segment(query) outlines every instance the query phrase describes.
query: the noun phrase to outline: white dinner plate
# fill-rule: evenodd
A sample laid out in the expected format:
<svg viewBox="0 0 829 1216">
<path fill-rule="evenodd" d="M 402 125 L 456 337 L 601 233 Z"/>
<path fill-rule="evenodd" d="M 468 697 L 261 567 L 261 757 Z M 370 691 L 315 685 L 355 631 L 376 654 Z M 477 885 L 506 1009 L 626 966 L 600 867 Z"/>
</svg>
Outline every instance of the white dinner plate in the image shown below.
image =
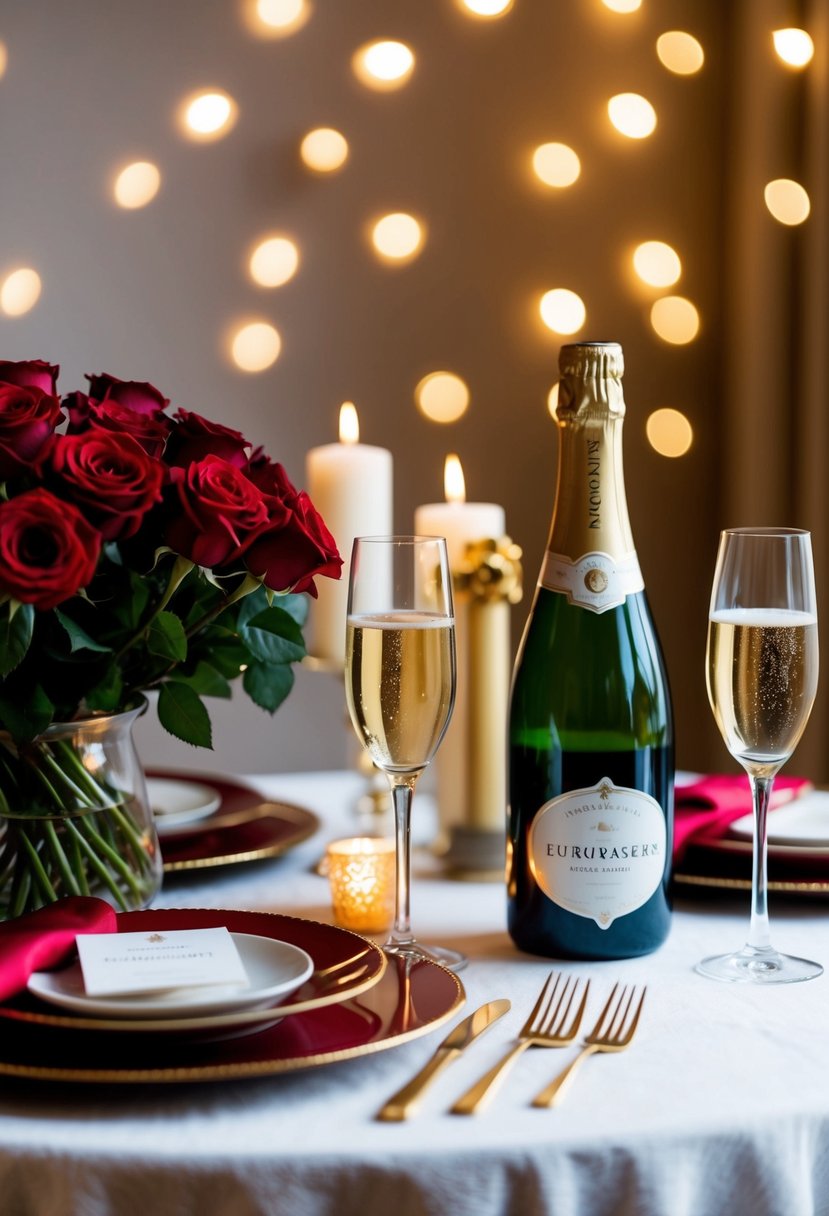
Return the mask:
<svg viewBox="0 0 829 1216">
<path fill-rule="evenodd" d="M 767 837 L 770 845 L 795 846 L 802 848 L 823 849 L 829 847 L 829 791 L 814 790 L 769 813 L 767 821 Z M 738 839 L 751 840 L 753 833 L 753 814 L 748 814 L 730 824 L 730 834 Z"/>
<path fill-rule="evenodd" d="M 222 1014 L 267 1007 L 299 988 L 314 971 L 314 962 L 305 951 L 289 943 L 265 937 L 233 932 L 232 937 L 239 952 L 250 982 L 250 987 L 242 988 L 235 985 L 204 986 L 171 990 L 159 993 L 102 998 L 87 996 L 79 960 L 61 971 L 33 973 L 28 982 L 28 992 L 51 1004 L 85 1014 L 148 1020 L 182 1018 L 194 1015 Z"/>
<path fill-rule="evenodd" d="M 163 834 L 166 828 L 171 828 L 197 821 L 214 813 L 221 806 L 221 796 L 215 788 L 198 782 L 163 778 L 147 777 L 146 782 L 150 802 L 159 834 Z"/>
</svg>

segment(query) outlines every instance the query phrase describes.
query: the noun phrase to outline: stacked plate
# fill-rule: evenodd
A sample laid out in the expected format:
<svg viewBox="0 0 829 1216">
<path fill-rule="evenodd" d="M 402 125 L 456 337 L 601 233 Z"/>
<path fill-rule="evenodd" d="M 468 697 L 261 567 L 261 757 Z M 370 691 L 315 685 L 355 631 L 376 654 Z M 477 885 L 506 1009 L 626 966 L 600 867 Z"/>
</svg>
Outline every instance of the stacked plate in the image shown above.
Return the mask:
<svg viewBox="0 0 829 1216">
<path fill-rule="evenodd" d="M 80 963 L 76 962 L 65 970 L 33 973 L 28 983 L 28 992 L 49 1004 L 81 1014 L 108 1019 L 138 1021 L 144 1031 L 167 1030 L 172 1020 L 176 1029 L 186 1030 L 202 1027 L 204 1017 L 209 1017 L 211 1027 L 221 1029 L 237 1025 L 239 1012 L 268 1009 L 268 1025 L 280 1020 L 279 1010 L 273 1008 L 277 1001 L 284 1000 L 299 988 L 314 972 L 314 961 L 305 951 L 287 942 L 243 933 L 231 933 L 250 982 L 249 987 L 225 986 L 206 986 L 168 990 L 156 993 L 105 998 L 89 996 L 85 991 Z"/>
<path fill-rule="evenodd" d="M 226 926 L 237 942 L 251 980 L 251 988 L 219 991 L 204 989 L 147 997 L 88 999 L 77 967 L 34 976 L 29 992 L 0 1004 L 0 1076 L 78 1083 L 149 1084 L 250 1078 L 323 1065 L 381 1051 L 427 1033 L 448 1019 L 464 1002 L 465 993 L 456 975 L 431 961 L 399 966 L 373 942 L 339 927 L 279 914 L 222 909 L 167 909 L 119 913 L 118 930 L 149 932 Z"/>
</svg>

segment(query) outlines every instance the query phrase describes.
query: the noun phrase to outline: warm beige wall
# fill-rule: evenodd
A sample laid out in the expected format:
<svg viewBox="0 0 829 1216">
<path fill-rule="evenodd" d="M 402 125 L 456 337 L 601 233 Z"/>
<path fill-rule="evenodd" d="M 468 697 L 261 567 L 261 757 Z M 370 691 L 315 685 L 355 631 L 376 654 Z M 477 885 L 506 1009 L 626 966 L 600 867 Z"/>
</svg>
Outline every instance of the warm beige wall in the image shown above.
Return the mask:
<svg viewBox="0 0 829 1216">
<path fill-rule="evenodd" d="M 703 662 L 707 602 L 718 528 L 717 469 L 723 403 L 720 380 L 728 6 L 717 0 L 659 0 L 631 16 L 613 15 L 596 0 L 519 0 L 501 21 L 472 21 L 450 0 L 318 0 L 306 28 L 284 41 L 257 42 L 245 28 L 235 0 L 32 0 L 2 6 L 0 28 L 10 64 L 0 87 L 0 137 L 4 166 L 0 205 L 0 267 L 33 264 L 43 276 L 43 299 L 25 318 L 0 320 L 0 353 L 9 358 L 41 356 L 63 364 L 62 388 L 76 387 L 87 370 L 151 379 L 178 404 L 228 423 L 267 447 L 302 482 L 305 450 L 334 438 L 338 406 L 346 397 L 358 403 L 364 439 L 395 452 L 396 527 L 409 530 L 415 504 L 442 496 L 443 455 L 459 452 L 470 496 L 504 503 L 510 532 L 524 547 L 530 588 L 543 552 L 554 487 L 555 438 L 545 399 L 555 377 L 558 342 L 538 321 L 537 299 L 548 287 L 569 286 L 584 296 L 589 316 L 582 337 L 619 339 L 627 356 L 626 478 L 634 533 L 669 662 L 677 713 L 679 763 L 686 768 L 725 762 L 704 697 Z M 337 680 L 302 672 L 297 693 L 273 722 L 241 698 L 215 712 L 219 747 L 204 766 L 259 769 L 340 766 L 349 746 Z M 648 237 L 670 241 L 684 258 L 681 290 L 701 308 L 702 334 L 691 347 L 669 347 L 652 334 L 647 315 L 653 294 L 633 284 L 628 262 L 633 245 Z M 409 86 L 396 93 L 370 94 L 350 75 L 349 56 L 364 41 L 380 35 L 401 37 L 413 45 L 419 60 Z M 184 93 L 210 83 L 224 87 L 239 101 L 240 119 L 228 139 L 202 146 L 182 141 L 171 118 Z M 427 219 L 429 238 L 421 258 L 405 268 L 384 268 L 368 253 L 362 229 L 369 216 L 407 208 Z M 272 370 L 245 377 L 226 364 L 220 344 L 229 322 L 252 312 L 271 319 L 283 335 L 283 353 Z M 255 236 L 274 227 L 294 235 L 302 252 L 302 270 L 288 286 L 266 293 L 245 280 L 243 256 Z M 411 393 L 422 374 L 448 367 L 467 379 L 473 403 L 462 421 L 442 429 L 418 416 Z M 140 212 L 118 212 L 106 194 L 114 168 L 138 156 L 158 162 L 164 177 L 158 200 Z M 309 127 L 337 125 L 352 143 L 347 169 L 330 179 L 313 178 L 298 165 L 297 143 Z M 536 143 L 570 142 L 582 156 L 582 179 L 569 191 L 547 191 L 532 180 L 528 161 Z M 697 441 L 686 458 L 672 462 L 653 453 L 643 431 L 648 413 L 667 404 L 688 413 Z M 609 128 L 604 105 L 611 94 L 632 89 L 648 95 L 659 113 L 657 132 L 645 141 L 626 141 Z M 655 38 L 670 27 L 690 29 L 706 46 L 706 69 L 694 78 L 673 77 L 656 60 Z M 203 759 L 143 726 L 148 760 L 195 763 Z M 515 612 L 516 636 L 528 604 Z"/>
</svg>

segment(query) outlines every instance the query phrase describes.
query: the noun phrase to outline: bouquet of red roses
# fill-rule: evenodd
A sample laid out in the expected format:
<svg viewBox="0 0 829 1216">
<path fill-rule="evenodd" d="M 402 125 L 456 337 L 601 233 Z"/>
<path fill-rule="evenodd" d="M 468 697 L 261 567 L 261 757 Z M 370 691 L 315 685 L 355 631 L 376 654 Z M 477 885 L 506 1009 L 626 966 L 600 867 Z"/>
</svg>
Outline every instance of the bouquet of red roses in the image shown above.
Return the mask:
<svg viewBox="0 0 829 1216">
<path fill-rule="evenodd" d="M 63 786 L 89 784 L 51 751 L 47 759 L 60 772 L 47 780 L 36 750 L 49 727 L 98 714 L 116 714 L 141 702 L 144 691 L 158 690 L 158 718 L 168 731 L 192 745 L 211 746 L 211 727 L 203 696 L 231 696 L 230 682 L 241 675 L 244 690 L 256 704 L 273 713 L 294 683 L 291 665 L 305 655 L 302 629 L 316 576 L 339 577 L 342 563 L 334 541 L 310 500 L 261 449 L 253 450 L 241 433 L 183 409 L 168 413 L 169 402 L 154 386 L 105 374 L 88 376 L 89 391 L 57 396 L 58 367 L 37 361 L 0 363 L 0 814 L 7 815 L 11 798 L 20 805 L 22 783 L 31 769 L 25 812 L 63 801 Z"/>
<path fill-rule="evenodd" d="M 305 655 L 301 628 L 316 575 L 339 577 L 342 563 L 333 539 L 306 494 L 295 489 L 281 466 L 250 446 L 241 433 L 182 409 L 170 416 L 167 401 L 153 386 L 104 375 L 89 376 L 89 394 L 74 392 L 58 400 L 56 367 L 41 361 L 0 364 L 0 581 L 0 723 L 16 740 L 30 740 L 54 720 L 67 721 L 82 713 L 123 709 L 142 691 L 159 689 L 158 716 L 168 731 L 193 744 L 210 746 L 210 724 L 201 696 L 230 696 L 229 680 L 242 674 L 244 688 L 254 702 L 273 713 L 291 689 L 291 664 Z"/>
</svg>

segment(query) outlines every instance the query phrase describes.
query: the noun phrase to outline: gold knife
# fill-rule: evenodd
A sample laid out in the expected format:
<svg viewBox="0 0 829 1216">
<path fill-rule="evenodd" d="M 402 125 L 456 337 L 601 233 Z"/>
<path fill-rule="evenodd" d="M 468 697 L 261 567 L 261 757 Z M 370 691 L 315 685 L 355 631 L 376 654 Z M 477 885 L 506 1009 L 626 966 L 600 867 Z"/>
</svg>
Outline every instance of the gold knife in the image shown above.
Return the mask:
<svg viewBox="0 0 829 1216">
<path fill-rule="evenodd" d="M 386 1102 L 376 1117 L 384 1121 L 402 1121 L 413 1113 L 428 1085 L 448 1063 L 459 1056 L 465 1048 L 499 1018 L 511 1009 L 510 1000 L 499 999 L 487 1003 L 458 1023 L 438 1047 L 432 1057 L 416 1076 Z"/>
</svg>

